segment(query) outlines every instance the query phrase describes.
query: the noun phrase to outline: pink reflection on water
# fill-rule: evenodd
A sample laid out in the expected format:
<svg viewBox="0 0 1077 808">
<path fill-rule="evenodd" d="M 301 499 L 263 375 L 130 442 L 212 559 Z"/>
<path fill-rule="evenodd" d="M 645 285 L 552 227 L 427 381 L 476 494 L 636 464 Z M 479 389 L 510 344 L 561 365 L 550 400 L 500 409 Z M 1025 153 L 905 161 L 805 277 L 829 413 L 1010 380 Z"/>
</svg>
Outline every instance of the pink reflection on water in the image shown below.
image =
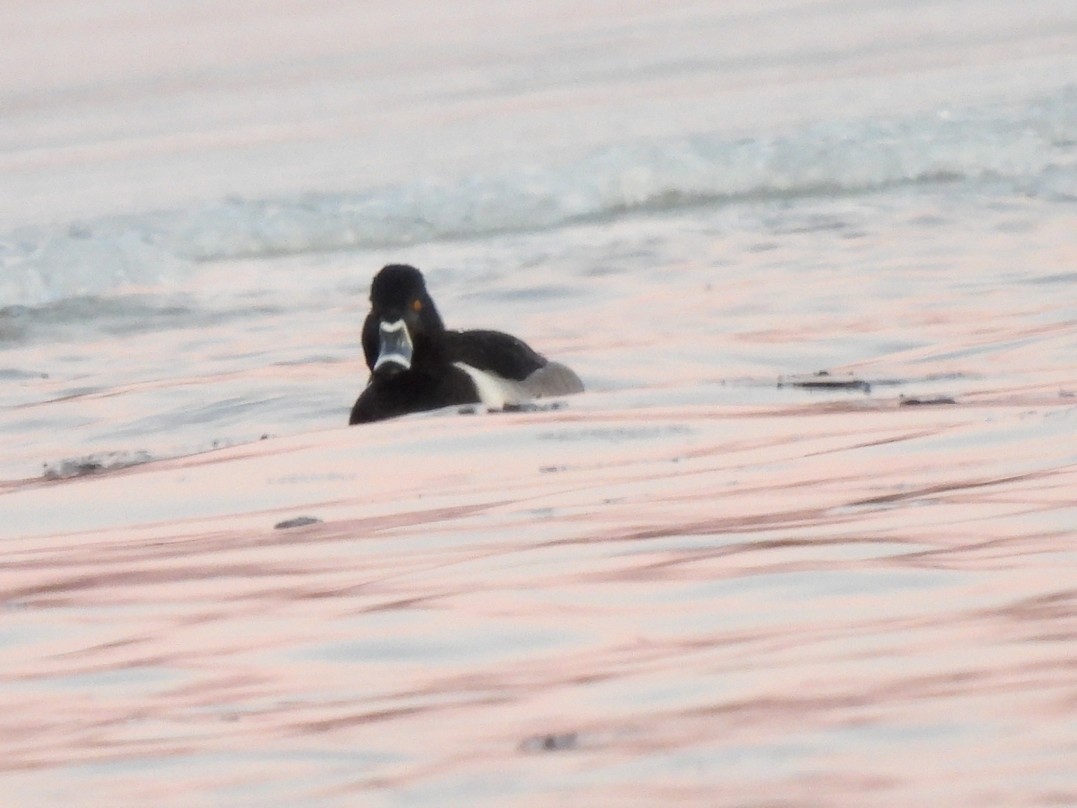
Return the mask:
<svg viewBox="0 0 1077 808">
<path fill-rule="evenodd" d="M 625 413 L 581 412 L 407 421 L 365 430 L 334 430 L 67 482 L 8 490 L 8 503 L 70 503 L 127 496 L 149 499 L 166 520 L 144 526 L 116 515 L 113 528 L 5 540 L 0 584 L 9 630 L 2 696 L 5 773 L 30 796 L 43 784 L 105 804 L 134 800 L 181 805 L 192 793 L 221 796 L 265 788 L 315 799 L 365 801 L 396 793 L 419 801 L 440 793 L 514 793 L 513 804 L 545 804 L 561 786 L 598 803 L 748 799 L 762 788 L 775 799 L 886 804 L 917 802 L 1043 804 L 1068 797 L 1075 700 L 1070 646 L 1075 636 L 1077 582 L 1069 575 L 1077 468 L 1058 427 L 1072 407 L 1003 404 L 942 407 L 673 408 Z M 272 524 L 299 510 L 325 519 L 310 527 L 273 531 Z M 218 514 L 199 514 L 191 495 L 222 491 Z M 153 782 L 125 762 L 156 761 Z M 267 510 L 261 497 L 268 488 L 283 501 Z M 1004 449 L 1018 435 L 1021 457 Z M 473 447 L 462 467 L 459 445 Z"/>
</svg>

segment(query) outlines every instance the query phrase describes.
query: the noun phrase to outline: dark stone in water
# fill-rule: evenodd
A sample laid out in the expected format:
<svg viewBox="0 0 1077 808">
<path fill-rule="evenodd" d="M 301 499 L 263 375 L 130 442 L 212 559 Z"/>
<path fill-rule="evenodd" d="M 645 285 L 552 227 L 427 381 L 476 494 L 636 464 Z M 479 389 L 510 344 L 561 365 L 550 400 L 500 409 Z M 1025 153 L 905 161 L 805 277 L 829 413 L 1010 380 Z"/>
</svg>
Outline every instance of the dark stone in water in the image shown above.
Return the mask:
<svg viewBox="0 0 1077 808">
<path fill-rule="evenodd" d="M 567 751 L 577 748 L 579 740 L 578 732 L 568 732 L 566 733 L 554 733 L 535 736 L 526 739 L 519 745 L 522 752 L 540 752 Z"/>
<path fill-rule="evenodd" d="M 899 403 L 900 406 L 922 406 L 945 405 L 952 405 L 957 403 L 956 400 L 950 397 L 941 396 L 930 398 L 907 397 L 901 396 Z"/>
<path fill-rule="evenodd" d="M 321 519 L 308 516 L 300 516 L 277 523 L 273 529 L 286 529 L 307 526 L 324 522 Z"/>
</svg>

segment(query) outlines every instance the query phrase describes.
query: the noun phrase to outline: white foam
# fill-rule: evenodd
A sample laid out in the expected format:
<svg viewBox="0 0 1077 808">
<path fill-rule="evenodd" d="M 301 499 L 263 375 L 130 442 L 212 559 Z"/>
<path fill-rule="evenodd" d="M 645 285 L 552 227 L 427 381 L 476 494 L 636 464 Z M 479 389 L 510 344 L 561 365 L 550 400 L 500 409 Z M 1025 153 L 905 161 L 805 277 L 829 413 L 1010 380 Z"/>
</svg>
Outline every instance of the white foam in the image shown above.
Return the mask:
<svg viewBox="0 0 1077 808">
<path fill-rule="evenodd" d="M 77 295 L 105 294 L 128 285 L 181 282 L 190 266 L 207 261 L 360 248 L 396 247 L 431 241 L 558 228 L 575 222 L 611 219 L 628 213 L 759 200 L 863 193 L 896 186 L 959 181 L 1009 182 L 1029 194 L 1064 195 L 1077 179 L 1069 134 L 1077 128 L 1077 90 L 1070 88 L 1019 105 L 945 109 L 888 120 L 830 121 L 776 135 L 769 133 L 733 140 L 721 132 L 655 140 L 637 140 L 600 148 L 577 160 L 469 176 L 458 180 L 407 182 L 373 191 L 248 200 L 232 199 L 172 211 L 103 219 L 78 225 L 40 226 L 0 235 L 0 305 L 35 305 Z"/>
</svg>

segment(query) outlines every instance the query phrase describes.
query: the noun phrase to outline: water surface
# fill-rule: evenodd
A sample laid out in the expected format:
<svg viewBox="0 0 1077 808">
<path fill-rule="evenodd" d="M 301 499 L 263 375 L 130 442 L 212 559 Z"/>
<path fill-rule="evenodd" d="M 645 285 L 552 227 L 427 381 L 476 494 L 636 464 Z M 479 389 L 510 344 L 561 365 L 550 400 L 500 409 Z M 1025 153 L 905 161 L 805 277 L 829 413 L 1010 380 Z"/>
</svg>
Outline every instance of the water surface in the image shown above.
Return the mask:
<svg viewBox="0 0 1077 808">
<path fill-rule="evenodd" d="M 233 6 L 9 3 L 0 36 L 0 548 L 0 787 L 17 805 L 431 805 L 1077 805 L 1075 692 L 1077 337 L 1077 18 L 1070 2 L 984 3 L 536 4 L 473 1 L 444 11 L 413 3 Z M 370 276 L 389 260 L 420 265 L 449 326 L 506 328 L 581 373 L 589 392 L 535 413 L 435 413 L 349 430 L 345 416 L 366 379 L 357 342 Z"/>
</svg>

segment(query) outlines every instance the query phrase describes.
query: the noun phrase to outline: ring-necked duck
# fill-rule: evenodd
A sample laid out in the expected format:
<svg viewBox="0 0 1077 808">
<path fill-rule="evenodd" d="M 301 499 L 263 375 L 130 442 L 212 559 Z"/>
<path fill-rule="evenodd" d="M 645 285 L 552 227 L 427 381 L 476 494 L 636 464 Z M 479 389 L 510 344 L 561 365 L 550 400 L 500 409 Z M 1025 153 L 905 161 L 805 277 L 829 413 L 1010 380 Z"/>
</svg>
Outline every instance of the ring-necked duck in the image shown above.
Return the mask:
<svg viewBox="0 0 1077 808">
<path fill-rule="evenodd" d="M 369 422 L 448 406 L 480 403 L 495 409 L 536 398 L 582 392 L 583 386 L 576 374 L 564 365 L 547 360 L 520 340 L 508 334 L 487 330 L 451 331 L 445 328 L 419 270 L 409 265 L 387 265 L 373 278 L 370 295 L 371 309 L 362 328 L 362 345 L 371 377 L 351 410 L 349 424 Z"/>
</svg>

